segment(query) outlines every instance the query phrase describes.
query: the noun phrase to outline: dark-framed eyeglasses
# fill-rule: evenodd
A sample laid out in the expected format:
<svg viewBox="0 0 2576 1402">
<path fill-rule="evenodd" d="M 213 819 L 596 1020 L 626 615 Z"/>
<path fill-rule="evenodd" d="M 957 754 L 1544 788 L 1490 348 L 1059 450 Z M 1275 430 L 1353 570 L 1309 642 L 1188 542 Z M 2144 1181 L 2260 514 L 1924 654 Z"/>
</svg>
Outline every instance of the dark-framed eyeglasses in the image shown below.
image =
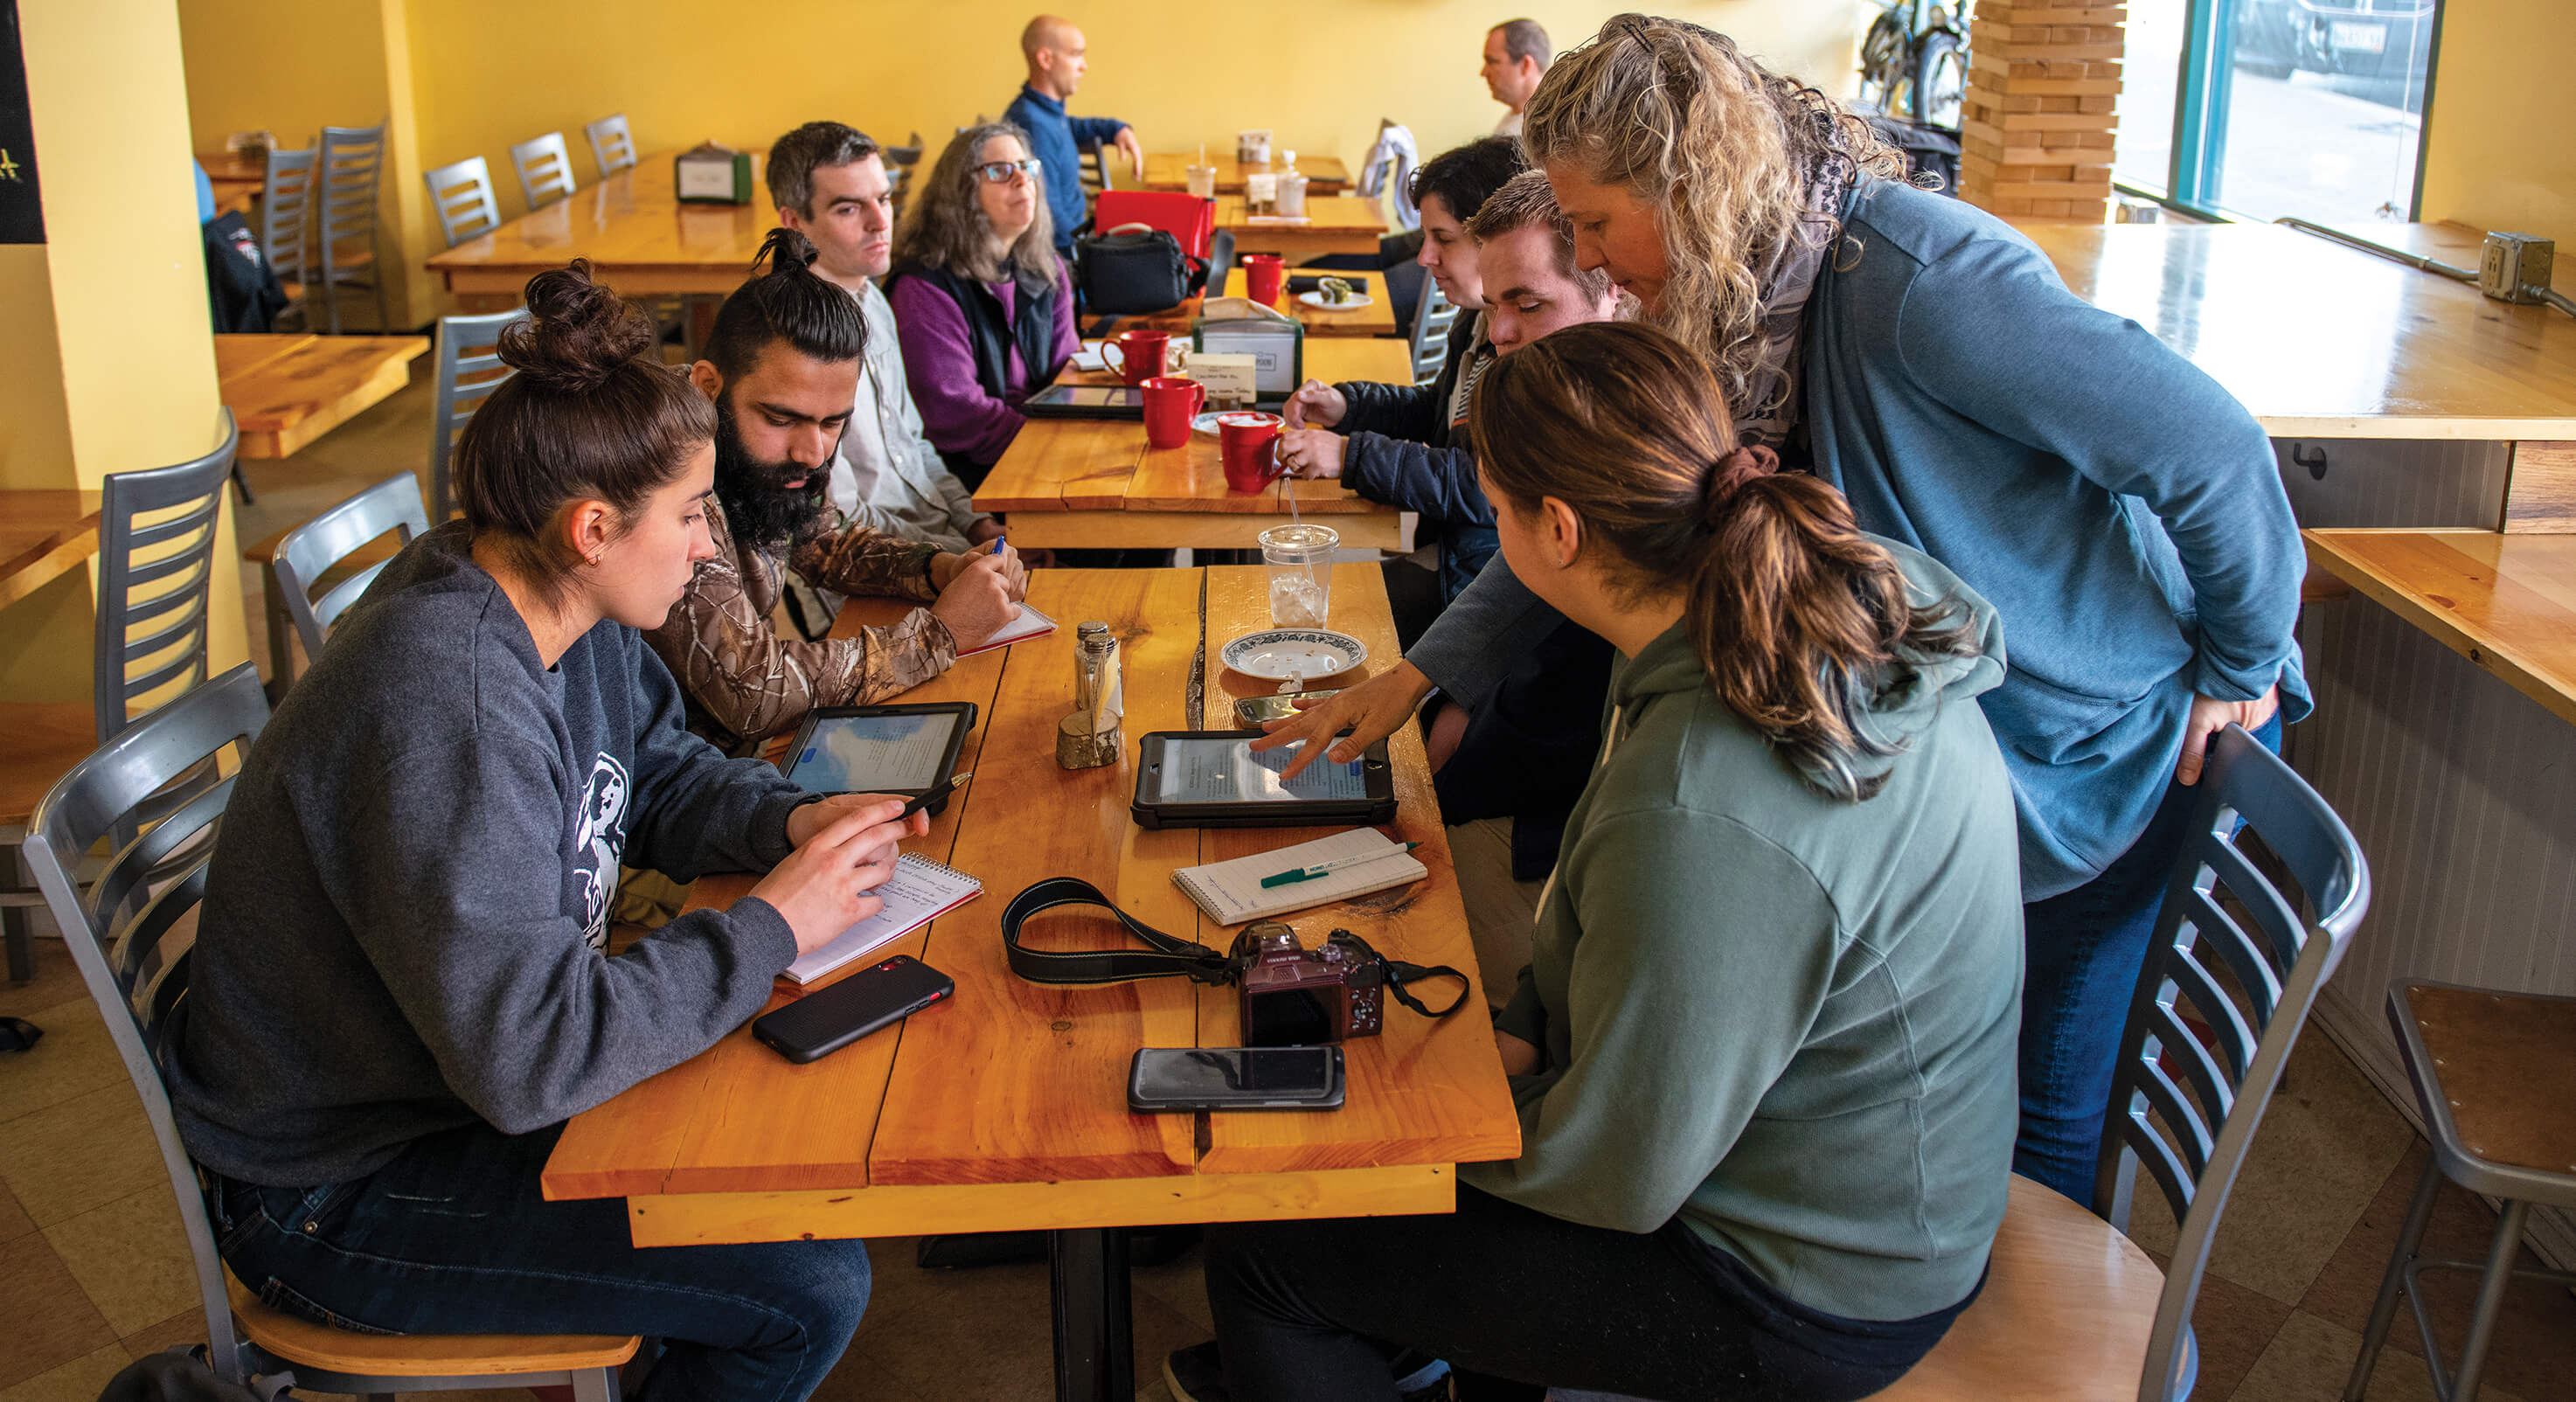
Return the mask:
<svg viewBox="0 0 2576 1402">
<path fill-rule="evenodd" d="M 1038 179 L 1042 168 L 1040 161 L 1031 157 L 1013 161 L 994 161 L 982 163 L 972 168 L 976 176 L 986 183 L 997 184 L 1013 183 L 1015 177 L 1033 182 Z"/>
</svg>

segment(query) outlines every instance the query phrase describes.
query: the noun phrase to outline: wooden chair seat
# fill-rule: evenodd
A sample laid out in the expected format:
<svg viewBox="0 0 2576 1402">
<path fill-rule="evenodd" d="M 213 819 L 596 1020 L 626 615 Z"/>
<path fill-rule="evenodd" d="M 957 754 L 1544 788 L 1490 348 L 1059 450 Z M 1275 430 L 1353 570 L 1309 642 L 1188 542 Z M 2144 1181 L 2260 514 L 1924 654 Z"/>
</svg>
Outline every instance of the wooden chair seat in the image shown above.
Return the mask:
<svg viewBox="0 0 2576 1402">
<path fill-rule="evenodd" d="M 2567 1079 L 2546 1069 L 2576 1067 L 2576 999 L 2408 983 L 2402 996 L 2431 1062 L 2416 1069 L 2430 1077 L 2447 1104 L 2460 1149 L 2490 1164 L 2562 1175 L 2576 1164 L 2576 1102 L 2567 1097 Z"/>
<path fill-rule="evenodd" d="M 1878 1402 L 2135 1402 L 2164 1275 L 2139 1247 L 2084 1207 L 2033 1181 L 2015 1174 L 1984 1290 L 1933 1351 L 1893 1387 L 1874 1396 Z"/>
<path fill-rule="evenodd" d="M 94 708 L 88 703 L 10 703 L 0 703 L 0 828 L 23 828 L 40 798 L 77 763 L 98 748 Z"/>
<path fill-rule="evenodd" d="M 334 1328 L 275 1310 L 263 1303 L 227 1270 L 226 1278 L 232 1313 L 247 1336 L 271 1355 L 294 1364 L 346 1374 L 387 1377 L 437 1377 L 564 1372 L 619 1367 L 635 1354 L 641 1340 L 635 1337 L 571 1335 L 379 1335 Z"/>
</svg>

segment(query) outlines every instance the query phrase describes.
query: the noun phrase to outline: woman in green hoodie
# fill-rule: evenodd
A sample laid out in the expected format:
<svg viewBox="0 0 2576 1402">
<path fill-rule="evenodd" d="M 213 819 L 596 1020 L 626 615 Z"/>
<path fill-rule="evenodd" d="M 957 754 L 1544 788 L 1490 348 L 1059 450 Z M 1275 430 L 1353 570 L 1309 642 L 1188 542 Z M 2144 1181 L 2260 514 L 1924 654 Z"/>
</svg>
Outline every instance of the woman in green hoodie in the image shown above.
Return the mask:
<svg viewBox="0 0 2576 1402">
<path fill-rule="evenodd" d="M 1470 416 L 1506 558 L 1538 596 L 1618 648 L 1601 760 L 1570 818 L 1555 878 L 1540 902 L 1532 961 L 1496 1029 L 1523 1123 L 1518 1159 L 1463 1167 L 1455 1215 L 1213 1228 L 1207 1284 L 1235 1400 L 1394 1398 L 1383 1345 L 1408 1345 L 1488 1377 L 1667 1398 L 1849 1399 L 1881 1390 L 1923 1357 L 1977 1290 L 2004 1206 L 2014 1131 L 2021 917 L 2014 810 L 2004 764 L 1976 697 L 2003 675 L 1993 610 L 1924 554 L 1859 532 L 1839 492 L 1736 442 L 1715 380 L 1677 339 L 1641 324 L 1601 324 L 1563 330 L 1489 369 Z"/>
</svg>

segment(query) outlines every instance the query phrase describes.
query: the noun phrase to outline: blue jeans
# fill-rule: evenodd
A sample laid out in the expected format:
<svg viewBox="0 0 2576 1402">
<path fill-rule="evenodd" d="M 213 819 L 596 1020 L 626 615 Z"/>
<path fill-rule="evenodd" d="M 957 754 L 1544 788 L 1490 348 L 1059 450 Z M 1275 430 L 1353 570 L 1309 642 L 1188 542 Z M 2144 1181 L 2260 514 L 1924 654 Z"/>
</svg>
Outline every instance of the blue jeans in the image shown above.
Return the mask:
<svg viewBox="0 0 2576 1402">
<path fill-rule="evenodd" d="M 2025 905 L 2026 968 L 2019 1056 L 2021 1112 L 2013 1170 L 2089 1206 L 2119 1043 L 2166 887 L 2172 875 L 2200 789 L 2173 782 L 2139 839 L 2091 881 L 2061 895 Z M 2252 734 L 2268 749 L 2279 750 L 2281 727 L 2278 713 Z"/>
<path fill-rule="evenodd" d="M 667 1346 L 638 1397 L 657 1401 L 714 1398 L 793 1402 L 809 1395 L 839 1359 L 865 1308 L 871 1277 L 861 1241 L 821 1241 L 637 1249 L 631 1245 L 625 1205 L 620 1198 L 546 1202 L 538 1178 L 561 1127 L 513 1137 L 477 1124 L 417 1139 L 386 1167 L 365 1179 L 307 1187 L 264 1187 L 209 1174 L 208 1201 L 221 1254 L 237 1276 L 270 1306 L 342 1328 L 381 1333 L 582 1333 L 657 1337 Z"/>
</svg>

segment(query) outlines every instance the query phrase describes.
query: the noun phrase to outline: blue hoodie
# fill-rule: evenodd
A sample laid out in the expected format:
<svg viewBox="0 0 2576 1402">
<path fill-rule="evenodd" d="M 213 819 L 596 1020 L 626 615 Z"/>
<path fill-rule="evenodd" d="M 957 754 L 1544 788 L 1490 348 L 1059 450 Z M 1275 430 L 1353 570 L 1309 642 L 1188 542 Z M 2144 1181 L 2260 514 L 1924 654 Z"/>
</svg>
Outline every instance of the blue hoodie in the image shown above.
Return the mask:
<svg viewBox="0 0 2576 1402">
<path fill-rule="evenodd" d="M 1080 180 L 1080 146 L 1111 143 L 1127 124 L 1115 118 L 1068 116 L 1063 101 L 1024 85 L 1002 116 L 1027 133 L 1031 154 L 1044 165 L 1044 191 L 1053 223 L 1057 252 L 1070 258 L 1075 231 L 1086 215 Z"/>
</svg>

